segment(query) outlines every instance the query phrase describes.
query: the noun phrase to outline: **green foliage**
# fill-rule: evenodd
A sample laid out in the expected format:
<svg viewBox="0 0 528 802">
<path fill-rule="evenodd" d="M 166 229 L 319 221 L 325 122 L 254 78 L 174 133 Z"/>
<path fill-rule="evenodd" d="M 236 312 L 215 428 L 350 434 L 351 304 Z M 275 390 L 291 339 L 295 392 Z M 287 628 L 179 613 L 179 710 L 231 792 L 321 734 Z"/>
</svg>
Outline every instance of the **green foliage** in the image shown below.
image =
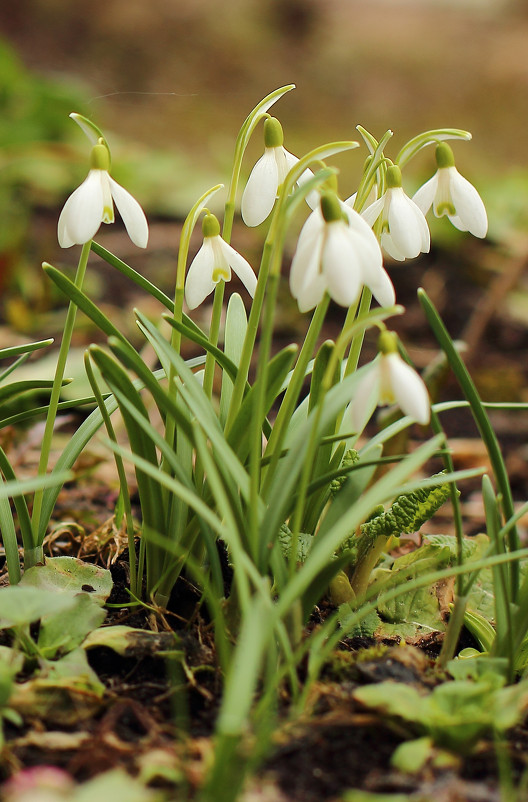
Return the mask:
<svg viewBox="0 0 528 802">
<path fill-rule="evenodd" d="M 412 533 L 418 531 L 423 524 L 431 518 L 434 514 L 446 501 L 450 494 L 449 484 L 442 484 L 435 487 L 425 488 L 419 488 L 412 492 L 399 495 L 388 510 L 375 516 L 361 526 L 361 534 L 368 536 L 398 536 L 404 533 Z"/>
<path fill-rule="evenodd" d="M 96 243 L 83 242 L 75 281 L 47 263 L 43 270 L 70 302 L 53 382 L 23 379 L 0 387 L 4 423 L 29 419 L 43 412 L 31 406 L 35 391 L 50 397 L 37 479 L 28 485 L 17 480 L 7 455 L 0 451 L 0 522 L 13 586 L 2 590 L 0 627 L 13 633 L 13 649 L 0 655 L 0 713 L 36 711 L 61 726 L 69 726 L 72 710 L 87 718 L 100 703 L 104 688 L 87 661 L 86 650 L 103 645 L 124 656 L 136 656 L 152 640 L 160 654 L 183 660 L 176 640 L 121 627 L 101 629 L 111 585 L 110 573 L 65 557 L 43 563 L 43 541 L 65 473 L 102 425 L 116 465 L 132 555 L 135 545 L 126 462 L 133 466 L 141 513 L 141 534 L 137 563 L 131 558 L 132 591 L 165 608 L 181 575 L 195 582 L 208 608 L 225 683 L 216 728 L 215 757 L 199 802 L 233 802 L 246 771 L 241 744 L 252 722 L 262 743 L 270 737 L 280 686 L 286 679 L 294 704 L 304 698 L 336 641 L 348 634 L 415 641 L 446 632 L 449 604 L 440 592 L 450 573 L 469 574 L 464 586 L 468 617 L 496 662 L 479 665 L 525 665 L 528 583 L 516 561 L 519 555 L 510 488 L 485 411 L 435 310 L 422 293 L 424 308 L 468 399 L 487 445 L 502 499 L 500 506 L 489 481 L 483 485 L 489 541 L 439 536 L 397 560 L 383 555 L 390 537 L 417 531 L 449 497 L 456 510 L 456 481 L 481 471 L 455 472 L 449 461 L 445 435 L 433 415 L 433 436 L 405 455 L 383 457 L 383 448 L 410 425 L 410 416 L 395 420 L 359 448 L 360 431 L 375 404 L 389 394 L 385 389 L 360 408 L 361 427 L 348 406 L 359 398 L 370 366 L 358 367 L 365 332 L 373 326 L 385 331 L 386 319 L 403 311 L 399 306 L 369 310 L 372 296 L 368 286 L 351 306 L 335 341 L 320 341 L 331 288 L 318 303 L 301 346 L 274 344 L 276 310 L 287 230 L 306 199 L 336 180 L 336 169 L 319 163 L 358 145 L 345 140 L 319 146 L 296 162 L 271 197 L 273 207 L 249 314 L 236 293 L 223 316 L 225 265 L 211 264 L 213 299 L 210 324 L 203 328 L 184 313 L 186 271 L 193 230 L 222 184 L 205 191 L 192 206 L 181 228 L 173 300 L 133 268 Z M 458 679 L 423 695 L 413 688 L 386 684 L 358 690 L 355 698 L 401 720 L 421 738 L 418 763 L 426 759 L 430 746 L 455 751 L 470 750 L 481 736 L 513 726 L 526 706 L 528 691 L 524 683 L 504 689 L 502 674 L 475 671 L 478 680 Z M 106 343 L 91 346 L 84 359 L 95 409 L 78 429 L 48 474 L 53 431 L 78 309 L 106 337 Z M 137 329 L 159 364 L 157 371 L 82 288 L 91 250 L 161 305 L 159 317 L 135 309 Z M 294 87 L 288 86 L 271 93 L 252 110 L 240 129 L 225 206 L 222 248 L 230 241 L 244 153 L 253 132 L 275 102 Z M 354 205 L 360 211 L 375 185 L 379 196 L 385 190 L 390 130 L 379 141 L 359 127 L 369 153 Z M 422 133 L 405 144 L 395 160 L 402 166 L 420 150 L 447 138 L 468 139 L 467 131 L 443 129 Z M 340 610 L 303 641 L 303 629 L 318 601 L 327 593 Z M 14 86 L 45 96 L 14 61 L 6 62 Z M 440 455 L 447 470 L 421 481 L 412 478 Z M 25 573 L 20 579 L 17 525 L 23 538 Z M 33 110 L 43 130 L 52 124 L 37 102 Z M 308 653 L 307 681 L 302 689 L 298 666 Z M 111 416 L 118 411 L 125 437 L 117 437 Z M 409 750 L 401 749 L 398 759 L 409 768 L 413 762 Z M 326 281 L 322 264 L 309 263 L 315 276 Z M 201 355 L 184 359 L 182 342 Z M 27 673 L 22 683 L 13 682 L 20 664 Z M 42 343 L 32 343 L 19 355 L 22 360 Z M 25 493 L 34 492 L 31 518 Z M 405 385 L 395 395 L 405 408 Z M 2 90 L 8 107 L 12 86 Z M 498 632 L 493 641 L 492 611 Z"/>
<path fill-rule="evenodd" d="M 348 449 L 344 455 L 340 467 L 343 469 L 348 469 L 355 465 L 359 461 L 360 457 L 359 453 L 354 449 Z M 344 474 L 337 477 L 330 483 L 330 493 L 333 498 L 342 487 L 348 478 L 348 474 Z"/>
<path fill-rule="evenodd" d="M 516 685 L 503 688 L 503 679 L 495 675 L 487 674 L 477 682 L 468 680 L 445 681 L 426 694 L 414 687 L 390 681 L 380 683 L 357 689 L 353 696 L 364 705 L 375 709 L 384 715 L 395 717 L 407 723 L 411 732 L 427 733 L 435 744 L 456 753 L 469 754 L 481 737 L 504 732 L 521 720 L 528 706 L 528 682 L 524 681 Z"/>
</svg>

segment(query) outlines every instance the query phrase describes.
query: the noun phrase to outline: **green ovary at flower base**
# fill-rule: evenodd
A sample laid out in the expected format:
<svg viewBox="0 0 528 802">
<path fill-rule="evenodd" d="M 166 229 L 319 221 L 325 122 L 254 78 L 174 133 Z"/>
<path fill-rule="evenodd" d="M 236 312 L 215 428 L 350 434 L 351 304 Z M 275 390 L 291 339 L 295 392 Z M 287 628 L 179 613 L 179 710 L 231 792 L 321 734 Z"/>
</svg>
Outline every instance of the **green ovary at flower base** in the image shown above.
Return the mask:
<svg viewBox="0 0 528 802">
<path fill-rule="evenodd" d="M 189 309 L 195 309 L 212 292 L 219 281 L 230 281 L 232 269 L 244 284 L 252 298 L 255 292 L 257 281 L 254 271 L 246 259 L 242 256 L 220 236 L 220 226 L 216 217 L 209 213 L 204 216 L 202 227 L 204 237 L 203 244 L 190 265 L 185 284 L 185 300 Z"/>
<path fill-rule="evenodd" d="M 425 215 L 432 206 L 436 217 L 447 215 L 452 224 L 461 231 L 467 231 L 479 238 L 485 238 L 488 226 L 486 209 L 478 192 L 472 184 L 459 173 L 455 166 L 453 153 L 450 146 L 441 141 L 436 148 L 436 157 L 438 168 L 436 174 L 423 185 L 413 197 L 414 202 L 418 205 Z"/>
<path fill-rule="evenodd" d="M 387 189 L 383 196 L 364 210 L 362 215 L 369 225 L 373 225 L 381 215 L 381 244 L 384 249 L 394 260 L 401 261 L 418 256 L 420 252 L 427 253 L 430 248 L 430 234 L 423 212 L 415 202 L 405 194 L 401 182 L 401 172 L 399 166 L 393 165 L 387 169 Z"/>
<path fill-rule="evenodd" d="M 327 290 L 335 302 L 346 307 L 351 306 L 358 298 L 363 286 L 369 287 L 378 302 L 383 306 L 392 306 L 395 302 L 394 287 L 383 267 L 381 249 L 370 227 L 357 212 L 338 199 L 337 194 L 328 192 L 321 195 L 321 206 L 310 215 L 301 232 L 290 271 L 290 288 L 302 312 L 307 311 L 318 305 Z"/>
<path fill-rule="evenodd" d="M 422 425 L 428 424 L 430 417 L 430 402 L 426 386 L 415 370 L 401 358 L 397 349 L 397 337 L 394 332 L 382 331 L 378 339 L 379 356 L 359 386 L 346 414 L 350 416 L 354 430 L 360 431 L 365 423 L 365 415 L 372 411 L 375 405 L 397 404 L 404 413 Z"/>
<path fill-rule="evenodd" d="M 106 145 L 101 140 L 92 148 L 91 161 L 91 168 L 86 179 L 67 199 L 58 221 L 58 236 L 60 247 L 67 248 L 77 244 L 82 245 L 93 239 L 101 224 L 114 222 L 114 201 L 122 218 L 131 240 L 139 247 L 146 248 L 148 241 L 148 224 L 144 213 L 138 202 L 119 184 L 109 174 L 110 159 Z"/>
</svg>

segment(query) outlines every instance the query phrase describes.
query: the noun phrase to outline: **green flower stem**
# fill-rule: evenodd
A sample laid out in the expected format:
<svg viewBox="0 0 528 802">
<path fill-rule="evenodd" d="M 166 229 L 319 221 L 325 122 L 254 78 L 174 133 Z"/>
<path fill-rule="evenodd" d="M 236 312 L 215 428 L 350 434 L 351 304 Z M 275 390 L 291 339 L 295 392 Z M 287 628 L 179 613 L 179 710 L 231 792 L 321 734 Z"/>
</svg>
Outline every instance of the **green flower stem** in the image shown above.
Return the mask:
<svg viewBox="0 0 528 802">
<path fill-rule="evenodd" d="M 208 340 L 213 346 L 217 345 L 218 341 L 222 312 L 225 286 L 225 281 L 221 280 L 215 287 L 212 314 Z M 210 399 L 212 395 L 216 362 L 214 355 L 208 351 L 206 357 L 203 385 L 204 394 Z"/>
<path fill-rule="evenodd" d="M 189 212 L 184 222 L 181 233 L 178 254 L 174 299 L 174 319 L 181 323 L 183 319 L 183 312 L 186 268 L 192 233 L 208 200 L 222 188 L 224 184 L 219 184 L 208 190 L 197 200 Z M 165 440 L 170 448 L 176 450 L 177 446 L 176 429 L 176 423 L 173 415 L 168 414 L 166 419 L 165 430 Z M 176 381 L 176 370 L 172 361 L 169 366 L 169 372 L 167 377 L 169 398 L 176 403 L 177 386 Z M 178 531 L 177 512 L 178 504 L 170 504 L 169 529 L 173 532 Z M 172 328 L 171 339 L 171 348 L 179 355 L 181 350 L 181 334 L 176 328 Z M 165 459 L 161 463 L 168 469 Z"/>
<path fill-rule="evenodd" d="M 391 537 L 381 535 L 374 538 L 372 542 L 362 551 L 360 538 L 360 552 L 356 566 L 352 577 L 350 581 L 351 586 L 357 598 L 361 599 L 366 592 L 368 585 L 370 576 L 380 557 L 383 553 Z"/>
<path fill-rule="evenodd" d="M 266 302 L 259 346 L 256 381 L 258 381 L 259 392 L 255 394 L 250 437 L 251 446 L 250 455 L 250 494 L 249 521 L 250 541 L 254 548 L 254 558 L 258 560 L 259 547 L 258 542 L 258 517 L 261 471 L 262 449 L 262 423 L 265 413 L 265 396 L 273 330 L 273 324 L 276 301 L 280 276 L 274 270 L 269 276 L 267 283 L 267 289 Z"/>
<path fill-rule="evenodd" d="M 355 334 L 352 340 L 348 357 L 344 372 L 344 378 L 355 372 L 357 368 L 364 338 L 365 329 L 362 329 Z M 372 294 L 368 287 L 364 287 L 362 293 L 358 311 L 356 317 L 351 319 L 350 323 L 356 323 L 362 320 L 368 313 L 370 309 L 372 298 Z M 349 316 L 347 314 L 347 324 L 349 320 Z"/>
<path fill-rule="evenodd" d="M 226 434 L 228 434 L 241 405 L 248 376 L 262 310 L 269 271 L 269 262 L 273 244 L 267 240 L 264 245 L 255 293 L 251 307 L 236 379 L 234 385 L 225 427 Z"/>
<path fill-rule="evenodd" d="M 135 536 L 133 518 L 127 480 L 122 457 L 114 450 L 114 458 L 118 475 L 125 516 L 129 550 L 130 584 L 130 590 L 136 597 L 142 592 L 138 584 L 137 564 L 135 546 Z M 103 419 L 109 437 L 115 444 L 117 440 L 106 405 L 98 384 L 90 361 L 89 352 L 86 352 L 84 359 L 85 369 L 95 398 Z"/>
<path fill-rule="evenodd" d="M 306 376 L 307 367 L 312 356 L 326 315 L 330 300 L 330 296 L 326 293 L 323 299 L 318 305 L 312 317 L 307 333 L 305 337 L 291 378 L 278 412 L 266 449 L 265 456 L 270 456 L 270 460 L 265 469 L 262 492 L 265 496 L 270 482 L 273 478 L 276 466 L 280 458 L 282 448 L 288 429 L 289 422 L 297 404 L 300 392 Z"/>
<path fill-rule="evenodd" d="M 71 301 L 67 313 L 50 399 L 43 438 L 38 470 L 38 476 L 46 475 L 48 467 L 54 428 L 62 385 L 78 307 Z M 46 532 L 41 526 L 41 513 L 43 498 L 43 489 L 35 492 L 32 518 L 34 545 L 34 550 L 25 555 L 25 568 L 43 560 L 42 543 Z M 74 283 L 77 289 L 81 289 L 83 284 L 91 245 L 91 241 L 83 244 L 80 256 Z"/>
<path fill-rule="evenodd" d="M 497 437 L 492 427 L 488 416 L 469 373 L 453 343 L 437 311 L 423 289 L 418 289 L 418 297 L 430 325 L 439 343 L 446 355 L 449 363 L 471 408 L 474 418 L 487 449 L 501 498 L 502 510 L 505 521 L 513 517 L 515 512 L 511 489 L 506 468 Z M 519 564 L 514 560 L 510 566 L 510 577 L 512 601 L 516 603 L 519 589 Z M 514 552 L 520 548 L 520 542 L 517 529 L 514 525 L 508 532 L 508 544 L 510 551 Z"/>
<path fill-rule="evenodd" d="M 439 657 L 437 662 L 440 667 L 445 668 L 447 664 L 454 656 L 459 637 L 464 623 L 464 615 L 467 603 L 467 599 L 464 578 L 464 574 L 457 574 L 455 582 L 455 595 L 454 608 L 451 614 Z M 456 565 L 463 566 L 463 525 L 458 492 L 455 481 L 449 483 L 451 501 L 457 546 L 456 557 Z M 432 407 L 431 412 L 431 428 L 435 434 L 445 434 L 438 415 Z M 444 466 L 448 473 L 454 473 L 453 461 L 447 445 L 446 437 L 446 447 L 443 452 L 443 460 Z"/>
</svg>

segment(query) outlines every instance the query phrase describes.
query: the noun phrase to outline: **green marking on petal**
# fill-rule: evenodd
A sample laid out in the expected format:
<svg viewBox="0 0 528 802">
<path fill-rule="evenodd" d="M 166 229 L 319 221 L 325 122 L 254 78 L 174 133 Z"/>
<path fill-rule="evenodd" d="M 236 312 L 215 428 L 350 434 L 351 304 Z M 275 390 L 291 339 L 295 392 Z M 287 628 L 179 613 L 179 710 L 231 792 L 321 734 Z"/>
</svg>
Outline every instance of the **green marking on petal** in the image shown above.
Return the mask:
<svg viewBox="0 0 528 802">
<path fill-rule="evenodd" d="M 443 215 L 454 216 L 456 215 L 456 210 L 453 204 L 446 201 L 447 202 L 442 202 L 436 205 L 435 208 L 436 215 L 439 217 Z"/>
<path fill-rule="evenodd" d="M 221 280 L 228 281 L 230 277 L 228 272 L 222 267 L 215 267 L 212 274 L 212 278 L 213 282 L 217 283 Z"/>
<path fill-rule="evenodd" d="M 102 221 L 108 224 L 114 222 L 114 211 L 113 206 L 103 206 L 103 214 Z"/>
</svg>

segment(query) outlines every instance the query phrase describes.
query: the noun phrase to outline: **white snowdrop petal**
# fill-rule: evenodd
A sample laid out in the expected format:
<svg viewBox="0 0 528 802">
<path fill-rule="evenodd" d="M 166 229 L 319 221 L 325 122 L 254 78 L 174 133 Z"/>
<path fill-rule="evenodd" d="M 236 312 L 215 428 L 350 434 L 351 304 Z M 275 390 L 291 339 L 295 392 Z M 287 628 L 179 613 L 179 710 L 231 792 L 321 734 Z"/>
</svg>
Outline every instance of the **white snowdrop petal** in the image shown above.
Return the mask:
<svg viewBox="0 0 528 802">
<path fill-rule="evenodd" d="M 254 227 L 263 222 L 269 215 L 274 205 L 277 194 L 279 181 L 277 164 L 274 152 L 275 148 L 266 148 L 263 155 L 254 166 L 247 183 L 242 197 L 241 208 L 242 217 L 247 226 Z"/>
<path fill-rule="evenodd" d="M 467 226 L 464 223 L 461 218 L 457 215 L 452 216 L 448 214 L 448 218 L 454 227 L 463 232 L 467 232 L 468 230 Z"/>
<path fill-rule="evenodd" d="M 187 273 L 185 285 L 185 300 L 189 309 L 193 309 L 200 305 L 207 296 L 213 291 L 215 284 L 212 277 L 214 268 L 214 252 L 213 245 L 210 238 L 205 238 L 201 247 L 192 261 Z"/>
<path fill-rule="evenodd" d="M 363 267 L 366 272 L 365 277 L 372 271 L 382 267 L 383 259 L 381 248 L 377 239 L 368 223 L 364 220 L 360 214 L 343 204 L 344 209 L 348 218 L 349 226 L 350 231 L 356 242 L 356 246 L 360 254 Z"/>
<path fill-rule="evenodd" d="M 329 293 L 335 302 L 342 306 L 350 306 L 357 300 L 362 286 L 362 269 L 355 245 L 349 234 L 346 224 L 337 221 L 327 225 L 327 234 L 322 253 L 322 265 L 324 274 L 326 278 Z"/>
<path fill-rule="evenodd" d="M 327 288 L 327 284 L 325 276 L 319 272 L 313 272 L 306 276 L 303 283 L 298 292 L 297 299 L 299 311 L 303 313 L 312 309 L 318 305 L 323 298 Z"/>
<path fill-rule="evenodd" d="M 322 231 L 320 236 L 316 238 L 311 238 L 303 243 L 299 242 L 297 249 L 292 260 L 289 279 L 291 292 L 294 298 L 298 298 L 306 281 L 310 282 L 313 276 L 320 272 L 321 254 L 323 240 Z"/>
<path fill-rule="evenodd" d="M 307 218 L 300 232 L 297 245 L 297 250 L 301 249 L 305 247 L 312 248 L 317 239 L 323 235 L 325 223 L 319 206 Z"/>
<path fill-rule="evenodd" d="M 59 232 L 67 232 L 67 240 L 72 244 L 84 244 L 93 238 L 101 225 L 103 210 L 103 190 L 101 180 L 102 171 L 94 169 L 88 173 L 87 178 L 68 198 L 59 218 Z"/>
<path fill-rule="evenodd" d="M 368 221 L 365 220 L 364 216 L 353 209 L 345 203 L 341 203 L 341 207 L 348 219 L 348 223 L 350 228 L 357 233 L 360 234 L 375 245 L 379 254 L 380 262 L 382 257 L 376 237 L 372 230 L 371 226 Z"/>
<path fill-rule="evenodd" d="M 456 217 L 461 220 L 466 230 L 475 236 L 481 238 L 486 236 L 488 226 L 487 213 L 483 202 L 478 192 L 472 184 L 466 179 L 453 167 L 450 174 L 451 186 L 451 195 L 456 212 Z"/>
<path fill-rule="evenodd" d="M 423 218 L 421 211 L 405 193 L 400 186 L 387 191 L 391 193 L 388 215 L 389 232 L 396 249 L 409 258 L 414 258 L 421 252 L 424 243 L 423 230 L 419 216 Z"/>
<path fill-rule="evenodd" d="M 298 163 L 299 159 L 293 154 L 288 151 L 284 148 L 282 148 L 282 154 L 284 159 L 283 163 L 286 169 L 282 175 L 279 169 L 279 182 L 281 185 L 286 176 L 291 169 Z M 313 173 L 309 170 L 305 170 L 298 183 L 300 183 L 304 176 L 304 181 L 308 180 L 313 177 Z"/>
<path fill-rule="evenodd" d="M 350 417 L 353 430 L 358 433 L 360 433 L 372 415 L 378 402 L 380 385 L 379 361 L 373 363 L 370 369 L 359 383 L 353 399 L 347 410 L 346 414 Z"/>
<path fill-rule="evenodd" d="M 372 271 L 369 275 L 368 280 L 365 279 L 365 284 L 368 286 L 376 300 L 382 307 L 388 307 L 393 306 L 396 302 L 395 290 L 391 280 L 388 274 L 384 268 L 381 268 L 377 271 Z"/>
<path fill-rule="evenodd" d="M 395 245 L 392 237 L 387 232 L 383 232 L 381 236 L 381 244 L 384 250 L 390 257 L 396 261 L 405 261 L 406 257 Z"/>
<path fill-rule="evenodd" d="M 59 245 L 63 248 L 67 248 L 72 246 L 76 243 L 69 233 L 67 226 L 71 196 L 67 200 L 60 214 L 58 222 L 58 237 Z"/>
<path fill-rule="evenodd" d="M 372 227 L 379 216 L 382 212 L 385 204 L 385 196 L 375 201 L 369 206 L 368 206 L 362 211 L 360 216 L 368 223 L 368 225 Z"/>
<path fill-rule="evenodd" d="M 402 360 L 396 352 L 382 357 L 384 359 L 395 400 L 403 412 L 411 417 L 420 424 L 428 424 L 430 417 L 430 403 L 427 389 L 423 381 L 413 368 Z"/>
<path fill-rule="evenodd" d="M 432 205 L 437 191 L 438 181 L 438 172 L 433 177 L 423 184 L 413 196 L 412 199 L 414 203 L 418 206 L 424 215 L 428 212 Z"/>
<path fill-rule="evenodd" d="M 148 241 L 149 232 L 147 220 L 142 208 L 135 198 L 112 178 L 108 175 L 112 196 L 126 228 L 128 234 L 133 243 L 139 247 L 146 248 Z"/>
<path fill-rule="evenodd" d="M 230 245 L 218 236 L 221 249 L 229 265 L 243 283 L 251 297 L 254 297 L 257 283 L 257 278 L 251 266 L 243 256 Z"/>
</svg>

